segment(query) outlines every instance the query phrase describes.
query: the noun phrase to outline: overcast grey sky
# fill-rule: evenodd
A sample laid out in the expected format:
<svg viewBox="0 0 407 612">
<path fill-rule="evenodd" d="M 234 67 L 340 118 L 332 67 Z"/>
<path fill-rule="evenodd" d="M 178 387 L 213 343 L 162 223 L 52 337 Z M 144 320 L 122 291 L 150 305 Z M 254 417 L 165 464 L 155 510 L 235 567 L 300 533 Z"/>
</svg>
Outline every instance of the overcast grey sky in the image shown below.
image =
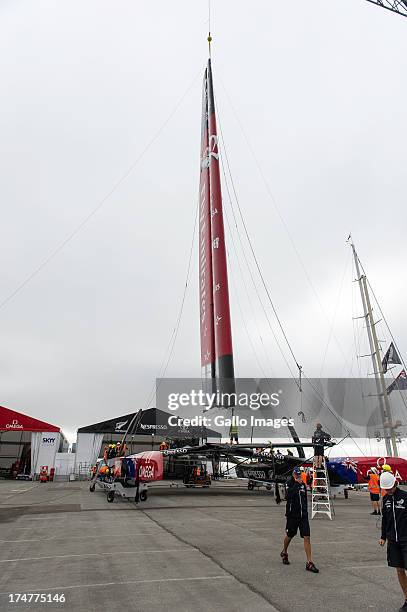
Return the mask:
<svg viewBox="0 0 407 612">
<path fill-rule="evenodd" d="M 180 106 L 131 173 L 94 216 L 54 259 L 0 310 L 0 350 L 1 404 L 62 426 L 70 434 L 80 426 L 143 407 L 164 355 L 178 312 L 184 284 L 198 190 L 202 71 L 207 57 L 207 1 L 50 1 L 0 0 L 0 153 L 1 251 L 0 301 L 4 300 L 51 254 L 111 190 L 157 133 L 189 88 Z M 407 20 L 359 0 L 254 0 L 212 0 L 213 66 L 218 106 L 236 189 L 263 272 L 298 359 L 309 375 L 348 376 L 355 351 L 352 342 L 352 277 L 349 248 L 344 242 L 350 230 L 402 351 L 406 349 L 405 310 L 406 296 L 405 189 Z M 229 232 L 232 316 L 236 371 L 239 376 L 262 376 L 260 365 L 270 376 L 288 373 L 257 300 L 247 298 Z M 171 376 L 200 376 L 199 351 L 197 248 L 177 344 L 167 374 Z M 249 141 L 275 200 L 273 204 L 241 128 Z M 336 311 L 334 331 L 342 350 L 330 336 L 330 324 Z M 253 293 L 248 274 L 244 273 L 249 292 Z M 274 204 L 288 227 L 290 239 Z"/>
</svg>

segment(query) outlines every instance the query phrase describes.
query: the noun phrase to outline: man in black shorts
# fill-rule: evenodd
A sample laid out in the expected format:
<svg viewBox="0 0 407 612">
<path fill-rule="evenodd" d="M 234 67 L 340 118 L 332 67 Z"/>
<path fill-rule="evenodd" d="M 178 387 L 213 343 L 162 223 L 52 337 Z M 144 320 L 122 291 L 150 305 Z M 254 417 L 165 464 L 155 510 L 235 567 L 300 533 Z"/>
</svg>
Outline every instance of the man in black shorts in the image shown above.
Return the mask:
<svg viewBox="0 0 407 612">
<path fill-rule="evenodd" d="M 296 467 L 293 471 L 293 479 L 288 487 L 286 499 L 287 499 L 286 512 L 287 521 L 286 526 L 286 534 L 283 545 L 283 550 L 280 554 L 284 564 L 288 565 L 289 563 L 287 550 L 292 538 L 296 535 L 299 527 L 300 535 L 304 540 L 304 548 L 307 560 L 306 566 L 306 570 L 315 573 L 319 572 L 312 560 L 310 536 L 310 527 L 308 519 L 307 496 L 306 487 L 302 481 L 300 468 Z"/>
<path fill-rule="evenodd" d="M 387 539 L 387 554 L 388 566 L 396 568 L 399 583 L 405 598 L 405 604 L 400 608 L 400 612 L 407 612 L 407 578 L 406 574 L 407 564 L 407 493 L 398 488 L 395 476 L 389 472 L 383 472 L 380 477 L 380 486 L 386 493 L 383 499 L 382 508 L 382 529 L 381 538 L 378 543 L 383 547 Z"/>
<path fill-rule="evenodd" d="M 321 468 L 323 463 L 324 457 L 324 448 L 325 444 L 331 440 L 331 436 L 322 430 L 322 426 L 320 422 L 316 424 L 316 429 L 313 436 L 312 441 L 314 448 L 314 455 L 315 459 L 314 464 L 316 468 Z"/>
</svg>

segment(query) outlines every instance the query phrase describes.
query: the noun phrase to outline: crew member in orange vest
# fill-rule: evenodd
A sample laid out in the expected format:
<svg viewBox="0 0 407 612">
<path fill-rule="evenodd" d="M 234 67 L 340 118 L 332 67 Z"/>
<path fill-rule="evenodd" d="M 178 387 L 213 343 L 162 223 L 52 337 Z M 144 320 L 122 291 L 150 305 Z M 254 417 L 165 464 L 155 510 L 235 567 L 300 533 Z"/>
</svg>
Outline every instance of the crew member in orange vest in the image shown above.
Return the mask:
<svg viewBox="0 0 407 612">
<path fill-rule="evenodd" d="M 381 515 L 380 508 L 380 492 L 379 477 L 377 473 L 377 468 L 373 467 L 368 471 L 369 480 L 368 487 L 370 494 L 370 498 L 372 502 L 373 510 L 372 515 Z"/>
<path fill-rule="evenodd" d="M 301 473 L 301 479 L 304 485 L 307 487 L 307 474 L 304 467 L 302 466 L 300 467 Z"/>
</svg>

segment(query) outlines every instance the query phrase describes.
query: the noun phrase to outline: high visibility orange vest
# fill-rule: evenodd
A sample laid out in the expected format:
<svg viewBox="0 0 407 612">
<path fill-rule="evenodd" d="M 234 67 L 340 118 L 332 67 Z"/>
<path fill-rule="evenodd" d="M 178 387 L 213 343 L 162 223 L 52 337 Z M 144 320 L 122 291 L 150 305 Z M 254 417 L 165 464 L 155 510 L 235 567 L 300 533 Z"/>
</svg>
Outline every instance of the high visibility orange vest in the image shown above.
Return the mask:
<svg viewBox="0 0 407 612">
<path fill-rule="evenodd" d="M 301 474 L 301 479 L 303 483 L 304 483 L 306 487 L 307 485 L 307 475 L 305 471 L 302 471 Z"/>
<path fill-rule="evenodd" d="M 369 479 L 368 488 L 371 494 L 379 494 L 380 490 L 379 483 L 379 477 L 376 473 L 371 473 Z"/>
</svg>

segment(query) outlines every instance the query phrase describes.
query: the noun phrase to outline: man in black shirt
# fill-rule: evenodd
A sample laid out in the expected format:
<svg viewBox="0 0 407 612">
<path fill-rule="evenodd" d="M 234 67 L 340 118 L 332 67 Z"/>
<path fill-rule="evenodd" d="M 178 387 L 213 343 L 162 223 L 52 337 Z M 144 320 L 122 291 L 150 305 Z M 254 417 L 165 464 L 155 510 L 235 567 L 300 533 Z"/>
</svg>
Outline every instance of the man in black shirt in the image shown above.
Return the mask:
<svg viewBox="0 0 407 612">
<path fill-rule="evenodd" d="M 387 539 L 387 558 L 389 566 L 396 568 L 399 583 L 405 598 L 405 604 L 400 608 L 400 612 L 407 612 L 407 578 L 406 574 L 407 564 L 407 493 L 398 488 L 395 476 L 389 472 L 383 472 L 380 477 L 380 486 L 386 493 L 383 499 L 382 506 L 382 525 L 381 538 L 379 541 L 380 546 L 384 546 Z"/>
<path fill-rule="evenodd" d="M 286 534 L 283 545 L 283 550 L 280 554 L 284 564 L 288 565 L 289 563 L 287 550 L 292 538 L 296 535 L 299 527 L 300 535 L 304 540 L 304 548 L 307 560 L 306 566 L 306 570 L 315 573 L 319 572 L 312 560 L 311 544 L 310 539 L 310 527 L 308 519 L 307 496 L 306 487 L 302 481 L 300 468 L 296 467 L 293 471 L 293 479 L 287 490 L 287 496 L 286 515 L 287 519 L 286 528 Z"/>
<path fill-rule="evenodd" d="M 314 433 L 312 440 L 314 446 L 315 468 L 321 468 L 323 463 L 324 455 L 324 447 L 325 443 L 331 441 L 331 436 L 322 430 L 322 427 L 321 423 L 316 423 L 316 430 Z"/>
</svg>

